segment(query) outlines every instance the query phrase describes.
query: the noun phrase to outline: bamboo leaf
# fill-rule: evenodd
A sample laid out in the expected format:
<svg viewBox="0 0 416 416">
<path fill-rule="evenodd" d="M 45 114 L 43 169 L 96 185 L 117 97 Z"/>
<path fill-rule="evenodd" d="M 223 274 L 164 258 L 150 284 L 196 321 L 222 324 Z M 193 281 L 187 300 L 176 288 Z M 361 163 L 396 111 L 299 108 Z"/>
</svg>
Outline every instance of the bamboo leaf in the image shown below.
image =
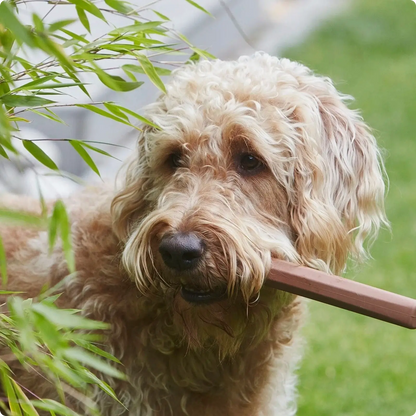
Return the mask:
<svg viewBox="0 0 416 416">
<path fill-rule="evenodd" d="M 30 107 L 41 106 L 54 103 L 56 102 L 45 98 L 33 95 L 20 95 L 14 94 L 16 95 L 5 95 L 0 97 L 0 101 L 7 106 L 12 107 Z"/>
<path fill-rule="evenodd" d="M 45 227 L 45 219 L 39 216 L 31 214 L 25 212 L 21 212 L 8 209 L 0 208 L 0 222 L 7 222 L 8 224 L 12 223 L 16 224 L 33 226 L 38 227 Z"/>
<path fill-rule="evenodd" d="M 30 89 L 30 87 L 33 87 L 38 86 L 47 82 L 51 80 L 56 78 L 59 75 L 57 74 L 54 74 L 43 77 L 40 77 L 21 86 L 12 91 Z"/>
<path fill-rule="evenodd" d="M 104 102 L 104 106 L 111 112 L 115 115 L 122 118 L 126 120 L 128 120 L 128 116 L 122 111 L 120 109 L 116 104 L 108 103 L 109 102 L 105 103 Z"/>
<path fill-rule="evenodd" d="M 6 28 L 10 30 L 14 35 L 16 39 L 20 44 L 25 43 L 30 46 L 33 46 L 33 39 L 30 32 L 28 28 L 22 24 L 16 16 L 8 1 L 0 2 L 0 23 Z"/>
<path fill-rule="evenodd" d="M 83 37 L 82 36 L 77 34 L 73 32 L 68 30 L 69 29 L 61 29 L 61 31 L 69 36 L 71 37 L 69 38 L 73 38 L 83 43 L 88 44 L 89 44 L 88 40 L 87 40 Z"/>
<path fill-rule="evenodd" d="M 109 35 L 117 36 L 129 33 L 134 33 L 138 34 L 147 30 L 152 29 L 158 28 L 158 27 L 165 22 L 162 21 L 154 21 L 150 22 L 142 23 L 137 23 L 123 27 L 115 29 L 110 32 L 109 31 Z"/>
<path fill-rule="evenodd" d="M 49 218 L 48 223 L 48 234 L 49 254 L 53 253 L 52 252 L 53 248 L 55 245 L 58 232 L 59 224 L 59 212 L 55 204 L 52 214 Z"/>
<path fill-rule="evenodd" d="M 159 12 L 155 10 L 152 10 L 157 16 L 166 21 L 170 21 L 170 19 L 166 16 Z"/>
<path fill-rule="evenodd" d="M 86 11 L 102 20 L 106 22 L 106 20 L 103 15 L 99 8 L 89 0 L 68 0 L 69 2 L 73 4 L 78 8 Z"/>
<path fill-rule="evenodd" d="M 159 130 L 161 129 L 159 126 L 151 122 L 151 121 L 135 112 L 129 109 L 124 107 L 118 106 L 121 110 L 130 115 L 136 118 L 142 122 L 146 124 Z"/>
<path fill-rule="evenodd" d="M 62 244 L 62 246 L 67 264 L 68 268 L 71 273 L 75 272 L 75 260 L 74 253 L 72 247 L 71 226 L 70 222 L 65 206 L 61 200 L 58 200 L 55 204 L 54 210 L 55 208 L 59 214 L 57 214 Z"/>
<path fill-rule="evenodd" d="M 141 54 L 137 54 L 136 57 L 138 60 L 144 71 L 149 78 L 162 92 L 166 93 L 166 90 L 164 85 L 162 81 L 159 77 L 154 68 L 152 63 L 150 61 L 146 56 Z"/>
<path fill-rule="evenodd" d="M 65 124 L 63 120 L 48 108 L 45 108 L 45 112 L 46 111 L 51 114 L 43 113 L 43 112 L 32 109 L 30 109 L 30 111 L 43 117 L 56 122 L 63 124 Z"/>
<path fill-rule="evenodd" d="M 30 154 L 34 157 L 41 163 L 50 169 L 54 170 L 58 170 L 58 168 L 54 161 L 37 145 L 32 141 L 28 140 L 23 140 L 23 145 Z"/>
<path fill-rule="evenodd" d="M 130 64 L 126 64 L 122 66 L 122 69 L 125 70 L 138 73 L 145 74 L 145 73 L 142 67 L 137 65 Z M 167 76 L 171 75 L 171 70 L 153 66 L 155 67 L 153 67 L 156 73 L 160 76 Z"/>
<path fill-rule="evenodd" d="M 103 373 L 116 378 L 122 379 L 126 379 L 126 375 L 105 361 L 86 351 L 82 349 L 78 348 L 71 348 L 64 351 L 64 356 L 68 359 L 77 361 L 87 365 Z"/>
<path fill-rule="evenodd" d="M 114 120 L 121 123 L 125 124 L 138 130 L 142 130 L 136 126 L 135 126 L 129 122 L 127 122 L 123 119 L 112 114 L 100 108 L 96 107 L 92 105 L 84 104 L 76 104 L 77 107 L 85 108 L 100 115 Z"/>
<path fill-rule="evenodd" d="M 68 328 L 92 330 L 108 329 L 108 324 L 101 322 L 88 319 L 83 317 L 78 314 L 76 310 L 60 309 L 50 304 L 43 302 L 40 303 L 34 303 L 32 307 L 33 310 L 48 319 L 59 328 Z"/>
<path fill-rule="evenodd" d="M 117 11 L 121 13 L 126 14 L 132 11 L 133 9 L 125 2 L 117 0 L 104 0 L 107 5 Z"/>
<path fill-rule="evenodd" d="M 0 273 L 2 280 L 2 284 L 5 288 L 7 286 L 7 282 L 8 278 L 7 273 L 7 263 L 5 250 L 1 236 L 0 237 Z"/>
<path fill-rule="evenodd" d="M 82 146 L 94 151 L 100 154 L 104 155 L 108 157 L 115 158 L 113 159 L 119 160 L 119 159 L 107 152 L 101 149 L 91 145 L 88 143 L 81 141 L 75 140 L 71 140 L 77 142 Z M 105 144 L 104 142 L 103 144 Z"/>
<path fill-rule="evenodd" d="M 41 400 L 32 400 L 32 404 L 37 408 L 41 410 L 49 411 L 50 413 L 54 412 L 59 415 L 66 416 L 82 416 L 64 405 L 56 401 L 49 399 L 43 399 Z"/>
<path fill-rule="evenodd" d="M 53 23 L 49 25 L 49 29 L 48 27 L 49 32 L 54 32 L 60 30 L 61 30 L 65 27 L 77 21 L 75 20 L 77 19 L 69 19 L 65 20 L 61 20 Z"/>
<path fill-rule="evenodd" d="M 105 382 L 99 378 L 93 373 L 87 369 L 85 368 L 84 367 L 83 371 L 85 375 L 89 378 L 91 382 L 99 386 L 99 388 L 105 392 L 108 395 L 125 407 L 122 402 L 120 402 L 116 395 L 114 391 L 109 385 L 109 384 Z"/>
<path fill-rule="evenodd" d="M 190 48 L 196 53 L 201 56 L 207 59 L 215 59 L 215 56 L 206 51 L 200 49 L 192 46 Z"/>
<path fill-rule="evenodd" d="M 5 157 L 3 158 L 9 159 L 9 157 L 2 145 L 0 143 L 0 156 Z"/>
<path fill-rule="evenodd" d="M 70 140 L 69 142 L 76 151 L 85 162 L 97 175 L 101 177 L 99 170 L 95 163 L 91 157 L 86 150 L 82 147 L 81 142 L 77 141 Z"/>
<path fill-rule="evenodd" d="M 201 6 L 195 2 L 191 0 L 186 0 L 188 3 L 192 5 L 198 9 L 202 11 L 211 17 L 214 18 L 214 16 L 209 12 Z"/>
<path fill-rule="evenodd" d="M 1 369 L 0 373 L 1 381 L 1 385 L 5 392 L 9 403 L 10 410 L 13 416 L 23 416 L 22 411 L 19 405 L 15 391 L 9 374 L 10 370 L 2 360 L 1 362 Z"/>
<path fill-rule="evenodd" d="M 116 91 L 121 91 L 125 92 L 127 91 L 131 91 L 140 87 L 144 83 L 142 82 L 126 81 L 122 78 L 118 76 L 107 74 L 103 72 L 97 72 L 96 76 L 97 75 L 101 82 L 109 88 Z"/>
<path fill-rule="evenodd" d="M 91 33 L 89 20 L 85 12 L 85 10 L 77 6 L 76 7 L 76 11 L 78 15 L 79 19 L 82 24 L 90 34 L 90 31 Z"/>
<path fill-rule="evenodd" d="M 80 339 L 74 340 L 74 342 L 80 346 L 88 350 L 97 355 L 99 355 L 107 359 L 115 362 L 119 364 L 121 364 L 121 363 L 117 358 L 103 350 L 97 347 L 93 344 L 84 340 Z"/>
<path fill-rule="evenodd" d="M 39 416 L 38 412 L 36 410 L 33 405 L 28 398 L 16 381 L 11 378 L 10 379 L 10 380 L 13 386 L 22 411 L 25 416 Z"/>
</svg>

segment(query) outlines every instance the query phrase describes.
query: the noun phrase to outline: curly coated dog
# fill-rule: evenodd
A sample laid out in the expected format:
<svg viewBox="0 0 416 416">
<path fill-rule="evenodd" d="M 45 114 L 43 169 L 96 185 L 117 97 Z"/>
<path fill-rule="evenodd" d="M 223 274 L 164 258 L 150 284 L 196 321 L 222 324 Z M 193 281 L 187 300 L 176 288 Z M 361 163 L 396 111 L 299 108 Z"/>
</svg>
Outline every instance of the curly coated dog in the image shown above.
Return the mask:
<svg viewBox="0 0 416 416">
<path fill-rule="evenodd" d="M 85 316 L 112 324 L 106 339 L 106 349 L 122 361 L 129 381 L 107 379 L 126 408 L 103 394 L 94 397 L 104 416 L 130 415 L 135 416 L 287 416 L 296 414 L 295 370 L 300 356 L 298 330 L 303 318 L 303 301 L 298 297 L 263 286 L 273 257 L 329 272 L 342 273 L 348 257 L 358 259 L 367 256 L 363 241 L 374 236 L 385 221 L 383 167 L 375 140 L 357 112 L 344 105 L 349 97 L 338 93 L 329 79 L 317 76 L 301 64 L 259 53 L 233 62 L 205 61 L 189 65 L 175 71 L 164 95 L 147 108 L 146 116 L 160 128 L 145 127 L 123 175 L 123 184 L 115 194 L 107 190 L 87 190 L 65 202 L 70 212 L 77 273 L 67 281 L 59 303 L 62 307 L 82 309 Z M 10 288 L 25 291 L 27 296 L 35 296 L 45 284 L 54 285 L 69 273 L 60 247 L 49 256 L 46 231 L 1 225 L 1 234 L 7 251 Z M 37 394 L 53 397 L 55 388 L 34 374 L 21 375 L 26 386 Z M 34 203 L 21 198 L 4 198 L 3 204 L 35 213 Z M 82 404 L 73 404 L 82 414 Z"/>
</svg>

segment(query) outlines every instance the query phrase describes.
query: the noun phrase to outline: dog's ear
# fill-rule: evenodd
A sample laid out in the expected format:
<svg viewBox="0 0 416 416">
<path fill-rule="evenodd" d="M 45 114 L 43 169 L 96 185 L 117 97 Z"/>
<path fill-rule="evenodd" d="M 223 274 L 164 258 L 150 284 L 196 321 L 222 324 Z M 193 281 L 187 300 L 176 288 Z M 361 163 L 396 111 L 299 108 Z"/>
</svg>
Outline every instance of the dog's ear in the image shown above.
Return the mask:
<svg viewBox="0 0 416 416">
<path fill-rule="evenodd" d="M 380 226 L 387 223 L 384 212 L 384 168 L 375 139 L 357 112 L 348 108 L 343 102 L 350 97 L 339 95 L 329 79 L 310 76 L 301 88 L 303 97 L 295 111 L 299 127 L 300 142 L 297 148 L 294 170 L 294 192 L 289 201 L 292 223 L 296 241 L 296 247 L 304 262 L 312 267 L 325 268 L 335 273 L 342 272 L 349 254 L 356 259 L 366 258 L 366 250 L 362 244 L 367 237 L 375 237 Z"/>
<path fill-rule="evenodd" d="M 137 148 L 124 167 L 120 172 L 123 177 L 120 190 L 113 199 L 111 209 L 113 221 L 113 229 L 120 240 L 127 241 L 133 226 L 146 214 L 148 203 L 146 199 L 147 192 L 151 187 L 150 171 L 145 156 L 145 135 L 148 128 L 145 127 L 138 141 Z"/>
</svg>

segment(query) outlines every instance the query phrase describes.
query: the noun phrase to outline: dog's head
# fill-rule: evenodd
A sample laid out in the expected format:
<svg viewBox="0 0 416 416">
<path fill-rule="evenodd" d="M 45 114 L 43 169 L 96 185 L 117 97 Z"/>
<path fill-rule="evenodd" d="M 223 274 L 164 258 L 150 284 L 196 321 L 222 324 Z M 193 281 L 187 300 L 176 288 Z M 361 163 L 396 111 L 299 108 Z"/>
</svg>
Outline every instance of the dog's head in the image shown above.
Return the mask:
<svg viewBox="0 0 416 416">
<path fill-rule="evenodd" d="M 161 129 L 145 128 L 127 170 L 123 188 L 113 201 L 114 228 L 125 245 L 123 259 L 125 267 L 136 280 L 140 290 L 147 294 L 160 290 L 180 309 L 198 310 L 205 321 L 215 320 L 215 305 L 233 304 L 247 305 L 257 299 L 273 257 L 337 273 L 343 269 L 349 254 L 356 258 L 365 256 L 364 240 L 374 235 L 385 220 L 383 209 L 384 188 L 382 164 L 375 140 L 359 115 L 344 104 L 347 97 L 338 93 L 329 79 L 316 76 L 308 69 L 300 64 L 262 54 L 250 58 L 244 57 L 235 62 L 205 61 L 177 70 L 167 88 L 167 93 L 147 109 L 147 117 Z"/>
</svg>

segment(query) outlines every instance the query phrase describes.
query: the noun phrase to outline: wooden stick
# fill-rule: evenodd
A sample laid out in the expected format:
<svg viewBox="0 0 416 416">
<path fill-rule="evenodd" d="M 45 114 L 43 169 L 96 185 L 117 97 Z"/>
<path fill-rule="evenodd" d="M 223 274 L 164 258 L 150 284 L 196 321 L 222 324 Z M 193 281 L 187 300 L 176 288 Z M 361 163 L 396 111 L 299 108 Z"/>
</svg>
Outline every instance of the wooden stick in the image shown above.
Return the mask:
<svg viewBox="0 0 416 416">
<path fill-rule="evenodd" d="M 297 265 L 281 260 L 274 260 L 270 273 L 266 281 L 266 285 L 328 304 L 404 327 L 411 329 L 416 329 L 416 300 L 357 282 L 329 274 L 306 267 Z"/>
</svg>

